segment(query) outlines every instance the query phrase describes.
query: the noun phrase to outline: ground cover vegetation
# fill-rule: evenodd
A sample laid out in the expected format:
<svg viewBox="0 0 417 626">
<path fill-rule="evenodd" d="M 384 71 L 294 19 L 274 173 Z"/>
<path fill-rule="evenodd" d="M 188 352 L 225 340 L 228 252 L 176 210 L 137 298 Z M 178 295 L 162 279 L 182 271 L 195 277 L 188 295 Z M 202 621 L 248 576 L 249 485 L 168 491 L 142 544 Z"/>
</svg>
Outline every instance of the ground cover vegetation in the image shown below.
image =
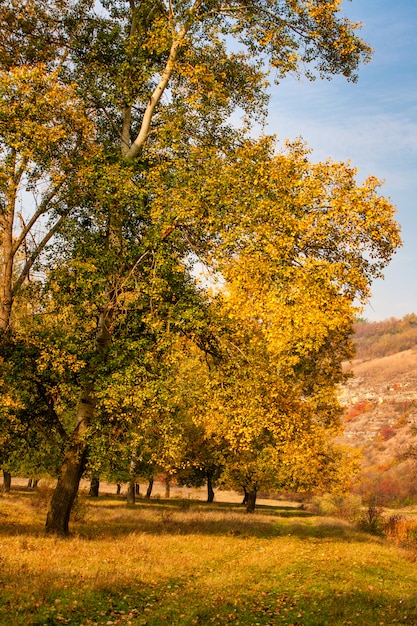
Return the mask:
<svg viewBox="0 0 417 626">
<path fill-rule="evenodd" d="M 275 506 L 262 507 L 252 516 L 245 515 L 240 506 L 221 503 L 209 505 L 198 501 L 162 500 L 127 508 L 124 499 L 106 496 L 94 500 L 82 494 L 72 523 L 73 533 L 66 539 L 44 534 L 45 491 L 41 484 L 38 493 L 15 489 L 0 498 L 1 510 L 0 544 L 1 554 L 0 623 L 20 625 L 71 624 L 183 624 L 268 624 L 337 625 L 412 624 L 416 622 L 416 590 L 417 574 L 412 551 L 398 545 L 400 525 L 404 539 L 406 521 L 398 516 L 386 525 L 394 541 L 357 530 L 346 521 L 335 517 L 318 517 L 301 510 Z"/>
<path fill-rule="evenodd" d="M 273 137 L 252 138 L 251 122 L 262 122 L 266 113 L 268 71 L 276 81 L 290 73 L 324 77 L 340 74 L 353 81 L 360 63 L 369 60 L 370 48 L 358 35 L 359 26 L 343 15 L 340 2 L 257 0 L 250 2 L 112 2 L 26 0 L 17 9 L 13 0 L 1 0 L 0 94 L 2 285 L 0 294 L 1 384 L 2 393 L 0 455 L 2 469 L 36 475 L 47 472 L 58 477 L 45 524 L 50 533 L 66 534 L 81 475 L 86 471 L 96 477 L 103 472 L 133 483 L 137 473 L 171 475 L 189 469 L 245 489 L 252 512 L 259 488 L 302 490 L 345 488 L 356 461 L 332 442 L 341 422 L 336 387 L 343 379 L 341 363 L 352 354 L 351 332 L 357 304 L 367 300 L 373 278 L 378 277 L 401 242 L 392 204 L 380 194 L 380 182 L 371 177 L 360 184 L 350 164 L 312 161 L 307 148 L 299 140 L 279 147 Z M 209 277 L 198 284 L 195 268 L 202 267 Z M 232 123 L 237 114 L 243 117 L 241 128 Z"/>
</svg>

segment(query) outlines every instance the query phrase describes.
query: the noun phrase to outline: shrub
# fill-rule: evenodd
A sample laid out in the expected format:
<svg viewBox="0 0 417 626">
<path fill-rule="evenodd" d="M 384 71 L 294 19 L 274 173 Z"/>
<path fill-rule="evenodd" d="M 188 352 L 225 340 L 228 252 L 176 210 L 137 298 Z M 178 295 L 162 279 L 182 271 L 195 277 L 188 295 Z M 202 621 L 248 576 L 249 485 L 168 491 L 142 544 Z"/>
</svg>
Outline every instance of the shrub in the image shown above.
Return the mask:
<svg viewBox="0 0 417 626">
<path fill-rule="evenodd" d="M 357 495 L 352 495 L 342 496 L 334 494 L 326 494 L 322 496 L 314 496 L 306 506 L 307 510 L 311 511 L 317 515 L 331 516 L 351 522 L 355 522 L 358 518 L 360 514 L 362 503 L 361 497 Z"/>
<path fill-rule="evenodd" d="M 389 517 L 385 524 L 384 531 L 387 536 L 388 537 L 395 540 L 404 540 L 407 536 L 407 532 L 408 520 L 404 516 L 396 514 Z"/>
<path fill-rule="evenodd" d="M 357 403 L 351 407 L 347 414 L 345 414 L 345 422 L 348 422 L 360 415 L 371 410 L 373 408 L 373 404 L 368 400 L 357 402 Z"/>
<path fill-rule="evenodd" d="M 417 550 L 417 521 L 409 519 L 401 515 L 393 515 L 386 521 L 384 531 L 387 537 L 402 546 L 410 549 Z"/>
<path fill-rule="evenodd" d="M 396 432 L 395 429 L 390 426 L 384 426 L 379 432 L 379 434 L 382 438 L 384 441 L 388 441 L 390 439 L 395 436 Z"/>
<path fill-rule="evenodd" d="M 384 521 L 383 514 L 384 510 L 380 503 L 379 495 L 374 493 L 368 496 L 365 501 L 366 509 L 362 513 L 358 521 L 357 525 L 359 529 L 372 534 L 383 534 L 384 530 Z"/>
</svg>

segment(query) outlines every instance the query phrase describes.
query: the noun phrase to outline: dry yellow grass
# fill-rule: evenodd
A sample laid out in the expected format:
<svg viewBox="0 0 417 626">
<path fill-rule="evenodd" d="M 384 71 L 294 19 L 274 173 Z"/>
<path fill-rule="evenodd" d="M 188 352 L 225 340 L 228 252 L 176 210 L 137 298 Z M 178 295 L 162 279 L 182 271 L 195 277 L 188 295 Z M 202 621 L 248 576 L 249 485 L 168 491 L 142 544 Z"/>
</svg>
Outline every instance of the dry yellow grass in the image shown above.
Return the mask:
<svg viewBox="0 0 417 626">
<path fill-rule="evenodd" d="M 72 534 L 67 540 L 44 535 L 45 511 L 34 495 L 22 493 L 0 498 L 1 625 L 104 624 L 180 624 L 243 624 L 247 626 L 258 624 L 316 625 L 417 623 L 417 569 L 398 548 L 353 530 L 344 522 L 314 517 L 279 517 L 290 512 L 271 507 L 251 516 L 240 512 L 236 505 L 219 504 L 209 507 L 203 503 L 174 501 L 138 505 L 129 509 L 122 500 L 107 498 L 82 500 L 78 520 L 72 523 Z"/>
</svg>

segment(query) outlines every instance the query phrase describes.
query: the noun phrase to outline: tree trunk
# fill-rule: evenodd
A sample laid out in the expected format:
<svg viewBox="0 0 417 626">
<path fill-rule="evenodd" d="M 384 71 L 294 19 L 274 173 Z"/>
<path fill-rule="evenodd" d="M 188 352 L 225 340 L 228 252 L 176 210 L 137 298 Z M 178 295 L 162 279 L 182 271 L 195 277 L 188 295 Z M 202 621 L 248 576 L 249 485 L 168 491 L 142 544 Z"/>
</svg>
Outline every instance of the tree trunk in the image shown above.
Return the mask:
<svg viewBox="0 0 417 626">
<path fill-rule="evenodd" d="M 255 510 L 256 499 L 257 493 L 256 489 L 247 492 L 247 498 L 246 509 L 247 513 L 253 513 Z"/>
<path fill-rule="evenodd" d="M 99 495 L 99 488 L 100 482 L 99 475 L 95 474 L 93 474 L 91 478 L 90 484 L 89 495 L 91 497 L 98 497 Z"/>
<path fill-rule="evenodd" d="M 57 484 L 53 494 L 46 522 L 46 532 L 62 535 L 68 534 L 71 509 L 79 488 L 79 482 L 84 471 L 87 455 L 87 442 L 86 435 L 93 416 L 95 403 L 92 394 L 92 384 L 90 383 L 85 386 L 77 412 L 77 424 L 69 441 L 68 446 L 60 471 Z"/>
<path fill-rule="evenodd" d="M 136 495 L 140 495 L 140 485 L 139 483 L 135 483 L 135 493 Z"/>
<path fill-rule="evenodd" d="M 64 461 L 61 467 L 57 485 L 54 491 L 47 516 L 46 527 L 47 532 L 63 535 L 67 535 L 69 531 L 69 522 L 71 509 L 78 492 L 79 483 L 85 467 L 87 452 L 87 444 L 85 440 L 81 439 L 72 442 L 65 455 Z"/>
<path fill-rule="evenodd" d="M 244 495 L 242 502 L 242 505 L 246 505 L 248 501 L 248 493 L 245 487 L 243 487 Z"/>
<path fill-rule="evenodd" d="M 214 500 L 214 496 L 215 496 L 213 488 L 213 473 L 211 472 L 207 472 L 207 502 L 211 504 Z"/>
<path fill-rule="evenodd" d="M 136 471 L 137 461 L 136 452 L 133 452 L 131 456 L 130 462 L 129 473 L 129 480 L 127 494 L 127 504 L 134 505 L 136 501 Z"/>
<path fill-rule="evenodd" d="M 122 484 L 118 483 L 116 485 L 117 489 L 116 490 L 116 495 L 120 495 L 121 491 L 121 485 Z"/>
<path fill-rule="evenodd" d="M 128 484 L 127 497 L 126 495 L 127 504 L 129 504 L 134 505 L 136 501 L 135 486 L 135 482 L 134 480 L 130 480 Z"/>
<path fill-rule="evenodd" d="M 47 516 L 46 527 L 47 532 L 65 535 L 69 533 L 69 522 L 72 505 L 78 492 L 80 480 L 85 468 L 88 447 L 87 440 L 87 434 L 94 415 L 95 406 L 94 389 L 94 380 L 97 366 L 92 359 L 89 365 L 90 382 L 85 383 L 77 410 L 75 430 L 68 439 L 68 445 Z M 109 292 L 109 298 L 98 319 L 96 339 L 96 356 L 104 363 L 111 337 L 109 329 L 116 313 L 113 301 L 114 297 L 114 288 Z"/>
<path fill-rule="evenodd" d="M 149 480 L 147 489 L 146 494 L 146 499 L 149 501 L 151 497 L 153 487 L 154 479 L 152 476 Z"/>
<path fill-rule="evenodd" d="M 171 476 L 167 476 L 165 480 L 165 498 L 168 499 L 170 498 Z"/>
<path fill-rule="evenodd" d="M 2 239 L 0 243 L 2 250 L 1 260 L 0 301 L 0 334 L 4 334 L 9 329 L 13 300 L 13 279 L 14 259 L 15 255 L 14 246 L 13 230 L 16 207 L 17 192 L 19 181 L 14 174 L 9 180 L 9 192 L 6 196 L 6 204 L 2 209 Z M 16 152 L 13 156 L 14 163 L 13 170 L 16 165 Z"/>
<path fill-rule="evenodd" d="M 3 490 L 5 493 L 9 493 L 11 489 L 11 473 L 5 470 L 3 470 Z"/>
</svg>

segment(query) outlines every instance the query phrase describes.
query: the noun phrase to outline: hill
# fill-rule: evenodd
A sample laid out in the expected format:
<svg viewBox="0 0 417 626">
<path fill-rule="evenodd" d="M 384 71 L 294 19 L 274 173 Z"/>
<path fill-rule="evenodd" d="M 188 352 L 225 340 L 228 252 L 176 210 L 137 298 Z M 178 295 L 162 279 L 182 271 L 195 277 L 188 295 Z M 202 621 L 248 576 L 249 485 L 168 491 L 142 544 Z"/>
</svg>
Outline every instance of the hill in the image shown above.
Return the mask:
<svg viewBox="0 0 417 626">
<path fill-rule="evenodd" d="M 417 345 L 417 315 L 412 313 L 405 316 L 402 319 L 392 318 L 379 322 L 371 322 L 364 320 L 359 320 L 354 326 L 354 334 L 356 350 L 356 358 L 360 360 L 367 360 L 387 356 L 411 349 Z"/>
<path fill-rule="evenodd" d="M 411 314 L 400 320 L 392 319 L 377 323 L 361 322 L 355 326 L 356 358 L 351 362 L 345 364 L 345 370 L 354 374 L 340 390 L 340 399 L 345 408 L 343 442 L 363 450 L 362 490 L 376 490 L 386 499 L 402 499 L 416 496 L 415 475 L 415 461 L 405 458 L 409 450 L 417 447 L 417 316 Z"/>
</svg>

